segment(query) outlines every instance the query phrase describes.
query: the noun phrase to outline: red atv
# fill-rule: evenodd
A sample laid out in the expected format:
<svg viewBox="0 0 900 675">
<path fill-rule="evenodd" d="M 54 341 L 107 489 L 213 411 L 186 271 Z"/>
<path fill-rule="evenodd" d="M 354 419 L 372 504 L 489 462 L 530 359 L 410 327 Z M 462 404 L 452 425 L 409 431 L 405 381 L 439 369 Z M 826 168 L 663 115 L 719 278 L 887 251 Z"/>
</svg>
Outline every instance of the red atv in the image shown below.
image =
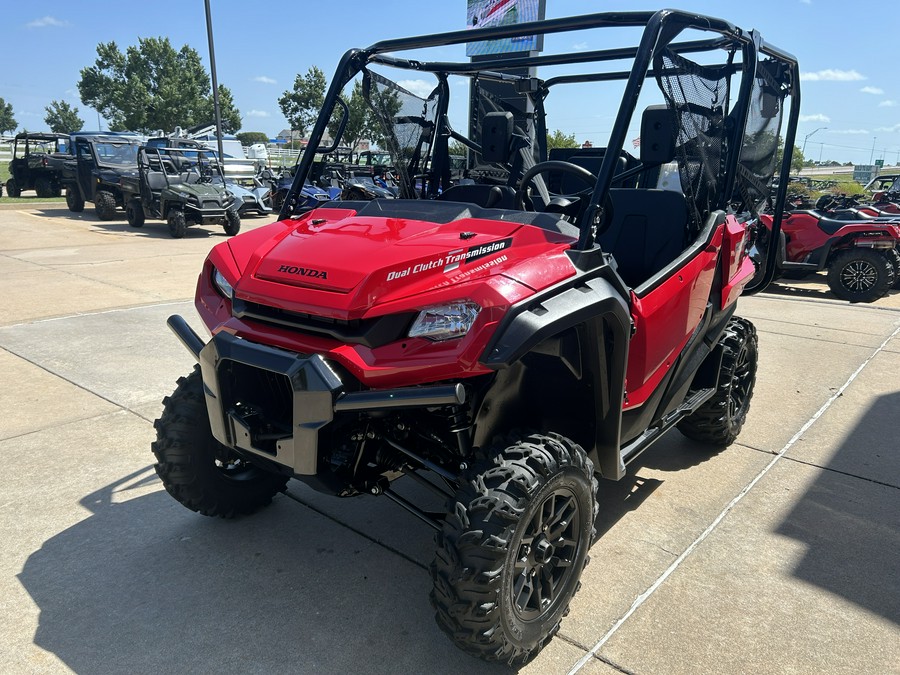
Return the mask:
<svg viewBox="0 0 900 675">
<path fill-rule="evenodd" d="M 783 219 L 780 240 L 776 256 L 779 274 L 787 278 L 800 278 L 826 269 L 829 288 L 839 298 L 853 302 L 872 302 L 884 296 L 896 284 L 900 284 L 900 216 L 874 217 L 865 212 L 866 206 L 859 205 L 852 199 L 834 199 L 829 196 L 816 202 L 817 209 L 789 211 Z M 763 214 L 760 221 L 768 228 L 773 220 L 771 214 Z M 824 210 L 831 206 L 839 206 L 832 210 Z"/>
<path fill-rule="evenodd" d="M 619 480 L 634 459 L 672 428 L 718 450 L 734 442 L 748 414 L 758 362 L 754 325 L 735 315 L 736 302 L 755 273 L 748 246 L 772 182 L 779 133 L 792 148 L 799 106 L 798 63 L 757 35 L 714 18 L 668 10 L 591 15 L 380 42 L 342 57 L 309 142 L 322 153 L 336 148 L 352 115 L 346 102 L 354 88 L 368 104 L 358 107 L 399 176 L 399 198 L 329 202 L 308 211 L 299 198 L 315 155 L 303 154 L 278 221 L 213 247 L 199 278 L 195 306 L 213 337 L 206 343 L 177 315 L 168 323 L 200 363 L 166 400 L 153 449 L 158 473 L 170 494 L 190 509 L 215 517 L 248 514 L 266 505 L 293 478 L 334 496 L 382 495 L 437 531 L 431 598 L 439 625 L 462 649 L 484 658 L 515 664 L 527 661 L 554 635 L 567 611 L 595 537 L 598 479 Z M 548 129 L 557 129 L 545 104 L 552 98 L 597 110 L 621 97 L 614 126 L 604 147 L 547 150 Z M 565 33 L 561 46 L 589 38 L 596 44 L 613 44 L 643 28 L 638 47 L 447 62 L 447 46 L 496 40 L 512 45 L 545 33 Z M 446 504 L 440 515 L 400 492 L 416 483 Z M 469 149 L 465 180 L 454 180 L 450 140 Z M 784 160 L 772 229 L 777 240 L 789 165 Z M 452 112 L 469 109 L 472 125 L 466 135 L 451 127 Z M 416 94 L 396 82 L 417 81 Z M 329 125 L 334 141 L 323 147 Z"/>
</svg>

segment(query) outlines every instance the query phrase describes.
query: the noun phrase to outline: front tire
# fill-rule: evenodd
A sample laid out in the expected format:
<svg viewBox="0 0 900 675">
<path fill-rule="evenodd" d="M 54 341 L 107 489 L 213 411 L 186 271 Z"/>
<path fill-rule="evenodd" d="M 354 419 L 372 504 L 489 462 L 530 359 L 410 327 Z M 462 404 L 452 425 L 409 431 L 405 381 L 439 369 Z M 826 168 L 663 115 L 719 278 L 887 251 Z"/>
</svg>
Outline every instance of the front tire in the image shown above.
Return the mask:
<svg viewBox="0 0 900 675">
<path fill-rule="evenodd" d="M 275 494 L 284 490 L 288 477 L 265 471 L 245 461 L 215 439 L 211 433 L 199 366 L 195 366 L 191 374 L 178 380 L 177 388 L 171 396 L 164 399 L 164 411 L 154 425 L 157 431 L 157 439 L 151 446 L 157 460 L 155 468 L 168 493 L 187 508 L 205 515 L 231 518 L 252 513 L 269 504 Z"/>
<path fill-rule="evenodd" d="M 239 233 L 241 226 L 241 219 L 238 211 L 233 209 L 226 211 L 225 221 L 223 224 L 225 234 L 229 236 L 233 236 Z"/>
<path fill-rule="evenodd" d="M 758 341 L 755 328 L 751 322 L 735 316 L 730 320 L 720 341 L 723 351 L 716 394 L 676 426 L 685 436 L 695 441 L 724 448 L 733 443 L 739 434 L 746 419 L 755 384 L 758 359 Z"/>
<path fill-rule="evenodd" d="M 491 450 L 489 459 L 472 471 L 452 499 L 442 530 L 436 536 L 437 549 L 431 568 L 433 583 L 431 597 L 437 623 L 464 652 L 488 660 L 520 665 L 533 658 L 557 631 L 573 596 L 580 587 L 580 579 L 595 532 L 593 525 L 597 510 L 597 484 L 590 459 L 580 446 L 561 436 L 532 434 Z"/>
<path fill-rule="evenodd" d="M 84 208 L 85 203 L 76 187 L 67 187 L 65 195 L 68 209 L 72 212 L 82 212 Z"/>
<path fill-rule="evenodd" d="M 181 209 L 175 208 L 169 212 L 167 221 L 171 237 L 176 238 L 176 239 L 184 237 L 187 229 L 187 225 L 184 213 Z"/>
<path fill-rule="evenodd" d="M 128 201 L 126 208 L 126 218 L 130 226 L 134 228 L 142 228 L 145 222 L 145 215 L 141 204 L 138 199 L 133 198 Z"/>
<path fill-rule="evenodd" d="M 896 290 L 900 290 L 900 252 L 896 249 L 891 249 L 888 253 L 888 258 L 894 270 L 894 282 L 892 288 Z"/>
<path fill-rule="evenodd" d="M 851 248 L 838 254 L 832 262 L 828 270 L 828 285 L 834 295 L 841 299 L 853 302 L 873 302 L 886 294 L 894 282 L 894 269 L 887 257 L 872 249 L 860 248 Z"/>
<path fill-rule="evenodd" d="M 116 214 L 116 203 L 115 196 L 111 192 L 104 190 L 98 190 L 94 199 L 95 211 L 99 219 L 105 221 L 112 220 Z"/>
</svg>

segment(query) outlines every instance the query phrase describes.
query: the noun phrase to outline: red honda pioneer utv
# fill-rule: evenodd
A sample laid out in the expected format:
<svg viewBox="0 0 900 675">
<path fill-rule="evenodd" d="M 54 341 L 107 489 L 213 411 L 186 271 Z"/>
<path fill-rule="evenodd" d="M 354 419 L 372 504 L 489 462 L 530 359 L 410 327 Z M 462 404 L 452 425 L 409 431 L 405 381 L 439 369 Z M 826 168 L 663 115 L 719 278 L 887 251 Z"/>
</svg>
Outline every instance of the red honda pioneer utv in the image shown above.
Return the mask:
<svg viewBox="0 0 900 675">
<path fill-rule="evenodd" d="M 776 256 L 777 275 L 787 278 L 800 278 L 826 270 L 829 288 L 838 298 L 852 302 L 873 302 L 887 294 L 891 288 L 900 287 L 900 215 L 874 216 L 865 213 L 865 207 L 843 198 L 837 202 L 843 208 L 827 210 L 834 201 L 831 197 L 818 200 L 815 209 L 798 209 L 787 212 L 783 220 Z M 770 227 L 772 220 L 772 214 L 761 214 L 760 221 L 764 227 Z"/>
<path fill-rule="evenodd" d="M 156 469 L 170 495 L 189 508 L 214 517 L 246 514 L 268 504 L 292 477 L 335 496 L 384 495 L 437 531 L 431 598 L 438 624 L 460 648 L 486 659 L 519 664 L 534 656 L 557 630 L 575 592 L 593 540 L 600 478 L 617 481 L 644 450 L 673 427 L 702 444 L 722 448 L 734 441 L 745 421 L 756 378 L 757 340 L 753 324 L 735 315 L 736 303 L 755 271 L 747 252 L 772 181 L 779 133 L 792 148 L 799 105 L 798 63 L 757 35 L 715 18 L 667 10 L 591 15 L 385 41 L 344 54 L 277 222 L 213 247 L 199 277 L 195 305 L 212 336 L 206 343 L 178 315 L 168 323 L 199 363 L 167 399 L 157 426 Z M 327 128 L 334 128 L 332 150 L 341 140 L 356 82 L 380 148 L 390 152 L 399 183 L 399 198 L 328 202 L 310 211 L 295 206 Z M 617 100 L 614 125 L 603 147 L 547 151 L 553 114 L 570 118 L 575 107 L 594 116 Z M 548 52 L 447 61 L 467 43 L 544 35 Z M 447 503 L 440 517 L 396 492 L 395 482 L 417 482 Z M 468 147 L 466 181 L 451 181 L 450 140 Z M 782 162 L 772 232 L 777 241 L 790 158 Z M 639 36 L 636 47 L 570 52 L 573 40 L 616 45 Z M 458 132 L 450 120 L 470 116 L 469 134 Z M 760 288 L 774 275 L 774 258 L 768 259 Z M 397 81 L 417 81 L 418 96 Z"/>
</svg>

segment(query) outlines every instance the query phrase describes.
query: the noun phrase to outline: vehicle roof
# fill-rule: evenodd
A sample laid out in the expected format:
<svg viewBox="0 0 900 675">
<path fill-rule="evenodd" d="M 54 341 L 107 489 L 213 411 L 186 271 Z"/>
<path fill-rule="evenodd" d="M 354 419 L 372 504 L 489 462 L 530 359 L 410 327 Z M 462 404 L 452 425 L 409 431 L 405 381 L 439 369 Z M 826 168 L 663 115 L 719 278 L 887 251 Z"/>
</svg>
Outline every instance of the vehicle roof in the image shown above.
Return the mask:
<svg viewBox="0 0 900 675">
<path fill-rule="evenodd" d="M 69 135 L 65 134 L 52 132 L 21 132 L 15 136 L 15 140 L 25 139 L 46 140 L 56 140 L 67 139 Z"/>
<path fill-rule="evenodd" d="M 71 135 L 74 139 L 78 140 L 82 139 L 91 142 L 96 142 L 118 144 L 141 145 L 141 140 L 137 136 L 119 135 L 102 132 L 91 132 L 83 134 L 79 133 Z"/>
</svg>

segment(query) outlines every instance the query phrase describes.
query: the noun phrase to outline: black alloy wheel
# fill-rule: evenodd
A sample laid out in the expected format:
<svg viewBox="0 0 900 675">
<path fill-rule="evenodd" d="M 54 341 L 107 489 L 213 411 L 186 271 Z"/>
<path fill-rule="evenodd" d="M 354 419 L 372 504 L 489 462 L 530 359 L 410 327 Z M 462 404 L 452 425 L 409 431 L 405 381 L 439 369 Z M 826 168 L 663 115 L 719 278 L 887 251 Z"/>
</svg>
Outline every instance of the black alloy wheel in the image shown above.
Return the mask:
<svg viewBox="0 0 900 675">
<path fill-rule="evenodd" d="M 580 587 L 580 579 L 595 532 L 597 482 L 592 463 L 581 446 L 557 434 L 515 436 L 488 449 L 486 458 L 471 469 L 450 502 L 442 530 L 436 536 L 436 552 L 431 567 L 433 584 L 431 599 L 437 623 L 460 649 L 485 660 L 517 665 L 530 661 L 558 631 L 562 619 L 568 612 L 570 601 Z"/>
<path fill-rule="evenodd" d="M 853 247 L 836 255 L 828 270 L 828 283 L 831 290 L 838 298 L 852 302 L 872 302 L 884 296 L 894 283 L 895 277 L 893 264 L 886 255 L 873 249 Z"/>
<path fill-rule="evenodd" d="M 746 419 L 755 386 L 758 356 L 758 340 L 754 324 L 742 318 L 733 317 L 729 322 L 719 343 L 722 353 L 717 389 L 713 396 L 690 415 L 678 423 L 677 427 L 686 437 L 704 444 L 723 448 L 733 443 L 739 434 Z"/>
</svg>

